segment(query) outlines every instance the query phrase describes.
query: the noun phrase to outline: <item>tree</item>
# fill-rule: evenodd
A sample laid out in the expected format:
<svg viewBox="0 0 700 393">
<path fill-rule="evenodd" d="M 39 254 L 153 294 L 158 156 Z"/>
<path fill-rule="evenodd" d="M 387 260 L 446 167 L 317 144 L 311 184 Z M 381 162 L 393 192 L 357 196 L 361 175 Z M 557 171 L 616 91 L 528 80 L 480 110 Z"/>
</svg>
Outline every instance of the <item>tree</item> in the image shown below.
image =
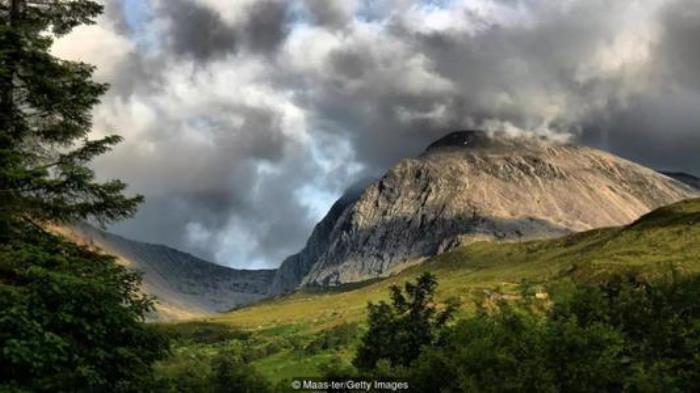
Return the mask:
<svg viewBox="0 0 700 393">
<path fill-rule="evenodd" d="M 9 387 L 19 391 L 42 392 L 93 392 L 97 391 L 136 392 L 142 391 L 141 386 L 149 379 L 152 363 L 161 358 L 167 349 L 165 340 L 142 322 L 143 315 L 152 309 L 152 299 L 138 293 L 140 276 L 115 263 L 113 257 L 99 254 L 44 232 L 31 226 L 26 226 L 24 235 L 0 247 L 0 365 L 0 391 Z"/>
<path fill-rule="evenodd" d="M 93 66 L 84 63 L 65 61 L 52 56 L 49 50 L 55 37 L 66 34 L 80 24 L 91 23 L 103 9 L 97 2 L 85 0 L 0 0 L 0 365 L 0 391 L 60 392 L 65 391 L 141 391 L 141 382 L 148 377 L 152 363 L 164 354 L 165 342 L 142 323 L 145 313 L 153 308 L 152 299 L 139 293 L 140 276 L 114 263 L 114 258 L 78 246 L 46 231 L 47 224 L 62 224 L 85 219 L 106 223 L 132 215 L 142 198 L 122 195 L 126 184 L 116 180 L 100 183 L 86 164 L 96 156 L 106 152 L 122 139 L 116 135 L 94 140 L 87 139 L 92 126 L 90 111 L 108 86 L 92 81 Z"/>
<path fill-rule="evenodd" d="M 683 276 L 673 273 L 661 278 L 649 279 L 634 273 L 612 276 L 599 283 L 576 283 L 558 288 L 559 296 L 552 305 L 541 309 L 534 307 L 536 299 L 523 299 L 519 301 L 499 301 L 493 311 L 482 309 L 479 313 L 448 328 L 445 332 L 440 346 L 426 349 L 411 366 L 407 376 L 416 392 L 517 392 L 526 391 L 549 392 L 687 392 L 700 390 L 700 306 L 697 301 L 700 294 L 700 275 Z"/>
<path fill-rule="evenodd" d="M 212 384 L 216 393 L 263 393 L 271 391 L 272 388 L 266 379 L 261 375 L 257 371 L 254 367 L 249 364 L 245 363 L 241 356 L 234 353 L 224 352 L 213 359 L 212 365 L 214 373 Z"/>
<path fill-rule="evenodd" d="M 125 184 L 117 180 L 100 183 L 86 164 L 96 156 L 104 153 L 122 139 L 114 134 L 94 141 L 87 138 L 91 129 L 91 109 L 109 86 L 91 80 L 94 67 L 88 64 L 57 59 L 49 51 L 54 37 L 66 34 L 80 24 L 91 23 L 103 8 L 95 2 L 86 0 L 45 0 L 41 1 L 13 0 L 1 0 L 0 5 L 0 116 L 0 192 L 2 203 L 0 207 L 0 236 L 6 235 L 15 221 L 53 221 L 62 222 L 79 219 L 93 218 L 104 223 L 133 215 L 142 197 L 127 197 L 122 194 Z"/>
<path fill-rule="evenodd" d="M 195 355 L 189 353 L 179 359 L 175 367 L 161 373 L 155 384 L 154 392 L 173 393 L 177 392 L 200 393 L 262 393 L 278 391 L 275 387 L 270 384 L 266 378 L 245 359 L 246 355 L 241 347 L 233 346 L 224 349 L 212 357 L 208 356 Z M 284 387 L 289 387 L 286 383 Z"/>
<path fill-rule="evenodd" d="M 450 300 L 444 309 L 439 312 L 434 302 L 434 295 L 438 285 L 435 276 L 426 272 L 417 279 L 415 284 L 407 281 L 403 291 L 397 286 L 392 286 L 390 290 L 392 305 L 382 301 L 377 304 L 368 303 L 368 317 L 369 329 L 363 338 L 354 362 L 355 366 L 361 370 L 370 370 L 376 367 L 378 361 L 385 360 L 389 362 L 391 366 L 407 366 L 418 357 L 424 347 L 434 345 L 446 323 L 450 320 L 456 309 L 456 303 Z"/>
<path fill-rule="evenodd" d="M 493 313 L 481 313 L 459 322 L 445 332 L 442 346 L 425 350 L 414 364 L 407 377 L 417 391 L 428 392 L 583 392 L 620 391 L 621 367 L 619 360 L 622 344 L 621 336 L 609 327 L 597 324 L 586 328 L 581 327 L 573 320 L 568 319 L 553 323 L 526 306 L 514 306 L 500 300 Z"/>
<path fill-rule="evenodd" d="M 661 277 L 649 278 L 637 273 L 615 274 L 600 285 L 578 285 L 570 299 L 558 303 L 552 312 L 551 319 L 556 322 L 573 319 L 583 328 L 599 325 L 606 325 L 620 333 L 624 339 L 624 347 L 620 360 L 625 368 L 624 387 L 630 391 L 700 391 L 700 304 L 697 300 L 700 296 L 700 274 L 683 274 L 673 268 Z"/>
</svg>

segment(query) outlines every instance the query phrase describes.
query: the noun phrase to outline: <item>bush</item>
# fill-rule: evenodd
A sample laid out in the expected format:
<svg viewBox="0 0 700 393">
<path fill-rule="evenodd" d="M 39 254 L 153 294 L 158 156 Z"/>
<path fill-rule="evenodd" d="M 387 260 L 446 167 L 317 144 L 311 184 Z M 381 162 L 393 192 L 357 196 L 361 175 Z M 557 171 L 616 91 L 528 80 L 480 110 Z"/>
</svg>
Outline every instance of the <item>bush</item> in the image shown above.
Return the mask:
<svg viewBox="0 0 700 393">
<path fill-rule="evenodd" d="M 0 389 L 19 388 L 34 392 L 79 391 L 140 391 L 150 377 L 152 363 L 166 355 L 166 341 L 150 327 L 143 323 L 143 317 L 153 306 L 151 299 L 139 293 L 140 276 L 114 263 L 113 257 L 101 255 L 30 226 L 26 226 L 0 247 L 0 365 Z"/>
<path fill-rule="evenodd" d="M 231 353 L 224 352 L 216 357 L 212 362 L 213 370 L 212 381 L 213 391 L 219 393 L 231 392 L 232 393 L 263 393 L 272 391 L 272 387 L 266 379 L 257 372 L 253 366 L 243 362 L 241 357 Z"/>
<path fill-rule="evenodd" d="M 612 327 L 624 337 L 625 347 L 619 359 L 625 367 L 624 386 L 631 390 L 700 391 L 700 303 L 700 275 L 682 275 L 675 270 L 658 279 L 648 279 L 632 273 L 614 276 L 601 286 L 579 286 L 570 300 L 559 304 L 552 312 L 551 318 L 556 321 L 575 318 L 579 325 L 585 327 L 601 324 Z"/>
<path fill-rule="evenodd" d="M 413 368 L 411 378 L 420 391 L 434 391 L 439 387 L 441 392 L 518 392 L 522 391 L 557 392 L 604 391 L 620 379 L 620 368 L 617 362 L 622 345 L 622 337 L 612 329 L 598 324 L 585 329 L 569 320 L 558 323 L 548 323 L 539 316 L 514 310 L 502 304 L 496 315 L 482 315 L 460 322 L 443 337 L 444 347 L 427 350 Z"/>
<path fill-rule="evenodd" d="M 304 352 L 308 354 L 315 354 L 324 351 L 338 349 L 348 346 L 359 336 L 360 330 L 357 323 L 344 323 L 324 331 L 319 334 L 305 347 Z"/>
<path fill-rule="evenodd" d="M 234 340 L 240 340 L 245 341 L 249 339 L 251 334 L 247 332 L 221 324 L 215 323 L 194 321 L 174 324 L 170 323 L 164 323 L 155 325 L 157 330 L 171 339 L 171 340 L 189 344 L 214 344 Z"/>
<path fill-rule="evenodd" d="M 354 363 L 357 368 L 363 370 L 371 370 L 375 368 L 378 361 L 385 359 L 393 366 L 408 366 L 420 353 L 424 347 L 436 344 L 437 337 L 456 309 L 456 304 L 449 301 L 444 310 L 438 311 L 433 299 L 437 285 L 435 277 L 429 273 L 425 273 L 417 279 L 415 284 L 406 282 L 403 292 L 398 286 L 392 286 L 390 290 L 392 305 L 382 301 L 378 304 L 368 303 L 368 319 L 369 329 L 363 338 L 356 357 Z"/>
<path fill-rule="evenodd" d="M 447 329 L 440 340 L 442 345 L 425 350 L 408 371 L 413 387 L 422 392 L 505 392 L 536 391 L 541 392 L 700 391 L 700 317 L 700 276 L 681 276 L 674 273 L 662 279 L 646 280 L 635 274 L 614 276 L 601 284 L 576 284 L 567 298 L 542 311 L 542 307 L 535 307 L 536 298 L 525 298 L 515 304 L 499 301 L 493 313 L 482 309 L 479 314 Z"/>
<path fill-rule="evenodd" d="M 245 358 L 245 351 L 242 346 L 234 346 L 219 353 L 212 357 L 192 355 L 179 357 L 170 361 L 166 370 L 161 370 L 160 376 L 157 381 L 155 391 L 165 393 L 177 393 L 181 392 L 196 393 L 264 393 L 273 391 L 273 387 Z"/>
</svg>

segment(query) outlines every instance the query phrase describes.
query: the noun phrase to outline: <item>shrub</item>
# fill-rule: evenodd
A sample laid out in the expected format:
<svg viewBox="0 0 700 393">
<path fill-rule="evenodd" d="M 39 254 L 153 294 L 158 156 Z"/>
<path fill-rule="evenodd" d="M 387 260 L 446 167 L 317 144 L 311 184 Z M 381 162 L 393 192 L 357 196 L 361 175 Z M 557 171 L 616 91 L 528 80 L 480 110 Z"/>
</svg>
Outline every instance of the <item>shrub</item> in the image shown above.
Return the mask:
<svg viewBox="0 0 700 393">
<path fill-rule="evenodd" d="M 439 334 L 456 309 L 456 304 L 452 301 L 448 303 L 444 310 L 438 311 L 434 302 L 434 296 L 437 285 L 435 277 L 429 273 L 425 273 L 417 279 L 415 284 L 406 282 L 403 292 L 398 286 L 392 286 L 390 290 L 392 305 L 382 301 L 377 304 L 369 303 L 368 308 L 368 319 L 369 329 L 362 339 L 354 364 L 359 370 L 373 370 L 380 359 L 386 360 L 393 366 L 408 366 L 420 353 L 424 346 L 435 345 Z"/>
<path fill-rule="evenodd" d="M 244 341 L 249 339 L 251 334 L 247 332 L 221 324 L 195 321 L 174 324 L 166 323 L 155 325 L 157 330 L 171 339 L 182 343 L 207 344 L 212 344 L 234 340 L 240 340 Z"/>
<path fill-rule="evenodd" d="M 181 356 L 168 362 L 167 369 L 161 369 L 153 391 L 165 393 L 177 393 L 181 392 L 196 393 L 264 393 L 273 391 L 272 385 L 245 359 L 245 351 L 242 346 L 233 346 L 213 356 L 201 356 L 193 355 Z"/>
<path fill-rule="evenodd" d="M 360 330 L 357 323 L 344 323 L 322 332 L 315 337 L 304 349 L 305 353 L 310 354 L 315 354 L 324 351 L 343 348 L 349 345 L 358 337 Z"/>
<path fill-rule="evenodd" d="M 152 363 L 166 355 L 166 341 L 150 327 L 142 323 L 145 313 L 152 309 L 152 300 L 139 292 L 140 276 L 116 264 L 112 257 L 98 254 L 27 225 L 21 235 L 16 234 L 12 240 L 0 246 L 0 365 L 0 389 L 13 386 L 35 392 L 50 391 L 142 391 L 140 386 L 149 377 Z"/>
<path fill-rule="evenodd" d="M 616 275 L 600 284 L 577 283 L 568 296 L 548 308 L 535 307 L 536 299 L 526 298 L 514 303 L 499 301 L 493 313 L 482 308 L 478 315 L 460 322 L 443 333 L 440 345 L 425 350 L 408 371 L 413 387 L 422 392 L 511 392 L 528 391 L 549 392 L 700 391 L 700 316 L 700 276 L 684 276 L 672 273 L 662 279 L 648 280 L 634 274 Z"/>
</svg>

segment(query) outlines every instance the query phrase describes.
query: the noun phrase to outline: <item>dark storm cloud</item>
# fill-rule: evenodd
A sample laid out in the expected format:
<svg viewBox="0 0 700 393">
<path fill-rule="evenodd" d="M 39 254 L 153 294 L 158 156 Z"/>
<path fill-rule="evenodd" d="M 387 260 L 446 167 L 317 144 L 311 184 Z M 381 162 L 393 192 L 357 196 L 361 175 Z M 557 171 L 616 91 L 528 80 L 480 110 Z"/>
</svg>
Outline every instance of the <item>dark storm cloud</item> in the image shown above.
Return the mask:
<svg viewBox="0 0 700 393">
<path fill-rule="evenodd" d="M 291 184 L 287 176 L 271 176 L 258 186 L 264 188 L 266 192 L 256 193 L 251 192 L 257 186 L 252 183 L 246 184 L 246 178 L 252 179 L 256 177 L 255 170 L 245 174 L 241 173 L 234 177 L 235 191 L 198 193 L 180 192 L 174 195 L 150 195 L 136 218 L 112 229 L 141 240 L 167 244 L 190 252 L 206 259 L 233 266 L 272 267 L 304 242 L 307 234 L 299 231 L 299 227 L 313 225 L 303 207 L 288 201 Z M 234 239 L 237 229 L 246 232 L 245 244 L 227 244 L 226 240 Z M 206 230 L 206 238 L 200 242 L 190 232 L 193 224 Z M 244 264 L 239 260 L 242 256 L 248 257 Z"/>
<path fill-rule="evenodd" d="M 198 61 L 206 61 L 217 56 L 222 56 L 235 51 L 237 42 L 237 33 L 235 29 L 227 25 L 215 11 L 209 8 L 187 0 L 169 0 L 160 6 L 161 15 L 169 20 L 171 24 L 169 40 L 173 53 L 180 56 L 191 56 Z"/>
<path fill-rule="evenodd" d="M 173 54 L 179 56 L 188 56 L 201 63 L 217 59 L 236 52 L 244 48 L 253 53 L 257 52 L 268 53 L 274 51 L 283 41 L 288 31 L 288 2 L 273 0 L 255 1 L 247 8 L 244 20 L 234 23 L 224 20 L 217 10 L 191 0 L 170 0 L 161 4 L 158 10 L 158 16 L 167 19 L 170 24 L 167 38 Z"/>
<path fill-rule="evenodd" d="M 312 226 L 305 209 L 291 198 L 293 191 L 302 185 L 303 180 L 312 177 L 314 168 L 298 157 L 296 142 L 282 133 L 280 114 L 272 108 L 239 105 L 223 102 L 206 103 L 199 109 L 191 108 L 187 102 L 184 108 L 169 107 L 157 109 L 158 118 L 140 132 L 148 139 L 129 138 L 110 155 L 97 163 L 97 170 L 129 181 L 132 189 L 146 195 L 147 199 L 134 219 L 115 226 L 112 230 L 133 238 L 171 245 L 207 259 L 230 265 L 244 266 L 257 260 L 255 267 L 269 267 L 304 241 L 305 232 L 298 229 L 299 225 Z M 226 240 L 237 231 L 245 231 L 245 244 L 229 245 Z M 294 174 L 284 172 L 260 173 L 260 166 L 284 166 Z M 180 111 L 189 113 L 185 120 L 174 115 Z M 152 147 L 147 150 L 140 149 L 145 142 Z"/>
<path fill-rule="evenodd" d="M 115 1 L 108 3 L 107 15 L 116 34 L 134 41 L 136 47 L 112 62 L 118 66 L 110 78 L 113 88 L 95 115 L 99 126 L 111 126 L 125 135 L 127 142 L 95 164 L 101 176 L 122 178 L 148 199 L 136 217 L 114 229 L 130 237 L 174 246 L 218 262 L 238 266 L 272 266 L 302 246 L 315 221 L 347 185 L 362 177 L 380 175 L 397 160 L 420 152 L 433 140 L 452 129 L 479 127 L 571 137 L 657 168 L 700 172 L 700 51 L 696 50 L 700 29 L 700 3 L 693 0 L 574 0 L 563 2 L 544 0 L 383 1 L 277 0 L 153 0 L 149 16 L 128 20 Z"/>
<path fill-rule="evenodd" d="M 660 13 L 660 36 L 655 48 L 654 64 L 657 71 L 656 87 L 636 96 L 627 106 L 613 108 L 603 116 L 590 118 L 580 139 L 585 142 L 617 153 L 621 155 L 654 168 L 700 174 L 700 88 L 700 54 L 698 43 L 700 35 L 700 8 L 696 2 L 688 0 L 670 2 Z"/>
<path fill-rule="evenodd" d="M 288 22 L 287 7 L 285 2 L 273 1 L 259 1 L 254 3 L 251 9 L 249 18 L 244 28 L 244 33 L 247 37 L 248 43 L 253 50 L 267 52 L 274 50 L 281 44 L 288 31 Z"/>
<path fill-rule="evenodd" d="M 314 23 L 321 26 L 326 26 L 332 28 L 342 28 L 348 25 L 354 17 L 353 12 L 355 1 L 349 0 L 342 2 L 322 0 L 303 0 L 304 5 L 310 13 Z"/>
<path fill-rule="evenodd" d="M 654 98 L 672 84 L 697 83 L 700 67 L 696 41 L 700 27 L 698 4 L 691 2 L 674 2 L 649 16 L 628 2 L 573 2 L 568 6 L 556 7 L 544 1 L 505 2 L 501 5 L 530 9 L 534 19 L 523 23 L 493 20 L 477 12 L 462 10 L 461 20 L 472 20 L 476 29 L 419 29 L 412 19 L 399 14 L 386 19 L 385 41 L 367 42 L 348 41 L 330 53 L 326 73 L 333 75 L 332 83 L 318 85 L 312 92 L 313 112 L 323 117 L 322 124 L 332 124 L 350 136 L 360 160 L 380 169 L 409 154 L 415 154 L 431 141 L 449 129 L 488 124 L 502 125 L 554 135 L 568 135 L 594 143 L 587 125 L 593 120 L 604 130 L 607 148 L 650 165 L 679 167 L 699 171 L 693 152 L 699 145 L 679 147 L 673 156 L 668 148 L 653 158 L 642 158 L 654 145 L 676 146 L 683 140 L 694 141 L 699 132 L 693 111 L 682 105 L 663 105 L 663 101 L 690 103 L 690 97 L 666 93 Z M 452 89 L 407 90 L 404 85 L 411 82 L 410 69 L 397 70 L 410 76 L 405 80 L 392 81 L 392 77 L 377 77 L 383 69 L 415 60 L 417 56 L 426 59 L 424 70 L 433 74 L 431 79 L 448 81 Z M 643 38 L 660 19 L 661 42 L 645 42 Z M 638 111 L 658 116 L 657 121 L 635 121 Z M 623 147 L 620 142 L 635 135 L 641 138 Z M 658 58 L 670 59 L 667 70 Z M 345 87 L 354 83 L 362 86 L 351 91 Z M 637 54 L 645 50 L 650 52 L 647 57 Z M 399 51 L 394 58 L 385 54 Z"/>
<path fill-rule="evenodd" d="M 164 81 L 162 71 L 166 66 L 168 59 L 156 57 L 144 57 L 136 53 L 131 53 L 118 61 L 119 74 L 112 77 L 109 81 L 110 86 L 109 95 L 119 96 L 123 99 L 128 99 L 128 96 L 142 94 L 151 94 L 156 91 L 162 90 Z"/>
<path fill-rule="evenodd" d="M 682 86 L 700 90 L 700 44 L 697 40 L 700 36 L 700 7 L 693 0 L 687 0 L 670 4 L 663 14 L 663 34 L 659 54 L 660 60 L 668 65 L 669 75 Z"/>
<path fill-rule="evenodd" d="M 592 125 L 587 126 L 581 137 L 584 142 L 612 151 L 629 159 L 659 170 L 683 171 L 693 174 L 700 173 L 700 114 L 700 95 L 671 92 L 667 94 L 637 99 L 624 110 L 614 112 L 605 119 L 591 120 Z"/>
<path fill-rule="evenodd" d="M 104 2 L 104 8 L 103 17 L 108 20 L 112 23 L 116 31 L 122 34 L 128 34 L 130 29 L 125 17 L 124 13 L 124 9 L 122 3 L 118 0 L 109 0 Z"/>
</svg>

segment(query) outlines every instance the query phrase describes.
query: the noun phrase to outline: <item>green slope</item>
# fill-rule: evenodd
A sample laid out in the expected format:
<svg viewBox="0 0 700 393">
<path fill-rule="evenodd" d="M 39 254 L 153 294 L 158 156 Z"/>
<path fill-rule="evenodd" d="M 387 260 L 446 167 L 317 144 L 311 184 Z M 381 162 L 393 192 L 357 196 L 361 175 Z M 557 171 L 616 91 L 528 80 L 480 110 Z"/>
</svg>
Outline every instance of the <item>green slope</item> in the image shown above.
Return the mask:
<svg viewBox="0 0 700 393">
<path fill-rule="evenodd" d="M 658 209 L 626 227 L 599 229 L 556 239 L 516 243 L 478 242 L 433 258 L 386 279 L 327 290 L 303 290 L 288 296 L 267 300 L 261 303 L 201 321 L 202 325 L 247 331 L 253 338 L 247 341 L 248 351 L 263 352 L 255 357 L 254 363 L 269 379 L 278 380 L 301 375 L 313 376 L 319 373 L 319 366 L 336 355 L 348 360 L 352 355 L 352 344 L 313 354 L 303 353 L 304 346 L 329 328 L 353 322 L 363 324 L 367 302 L 386 299 L 389 286 L 412 280 L 423 271 L 429 271 L 436 275 L 439 283 L 438 300 L 456 297 L 462 302 L 461 313 L 469 313 L 476 295 L 498 291 L 507 293 L 526 280 L 536 285 L 568 280 L 573 277 L 580 279 L 592 279 L 613 272 L 632 268 L 652 274 L 666 268 L 671 264 L 682 270 L 700 271 L 700 198 Z M 210 355 L 229 345 L 225 339 L 214 343 L 188 342 L 177 349 L 181 356 Z M 178 330 L 178 325 L 170 325 L 170 329 Z M 166 361 L 163 370 L 169 369 Z"/>
<path fill-rule="evenodd" d="M 557 239 L 516 243 L 478 242 L 436 257 L 384 280 L 331 290 L 304 290 L 288 296 L 270 300 L 210 319 L 210 321 L 229 324 L 250 329 L 266 329 L 277 326 L 291 324 L 307 325 L 314 330 L 326 328 L 342 322 L 363 320 L 367 302 L 385 299 L 389 285 L 402 283 L 427 270 L 437 275 L 440 285 L 439 295 L 442 299 L 452 296 L 459 297 L 469 308 L 471 296 L 476 292 L 497 287 L 512 287 L 524 279 L 536 282 L 544 282 L 567 275 L 596 274 L 631 267 L 653 270 L 670 263 L 689 270 L 700 270 L 700 198 L 679 203 L 654 211 L 627 227 L 598 229 Z"/>
</svg>

